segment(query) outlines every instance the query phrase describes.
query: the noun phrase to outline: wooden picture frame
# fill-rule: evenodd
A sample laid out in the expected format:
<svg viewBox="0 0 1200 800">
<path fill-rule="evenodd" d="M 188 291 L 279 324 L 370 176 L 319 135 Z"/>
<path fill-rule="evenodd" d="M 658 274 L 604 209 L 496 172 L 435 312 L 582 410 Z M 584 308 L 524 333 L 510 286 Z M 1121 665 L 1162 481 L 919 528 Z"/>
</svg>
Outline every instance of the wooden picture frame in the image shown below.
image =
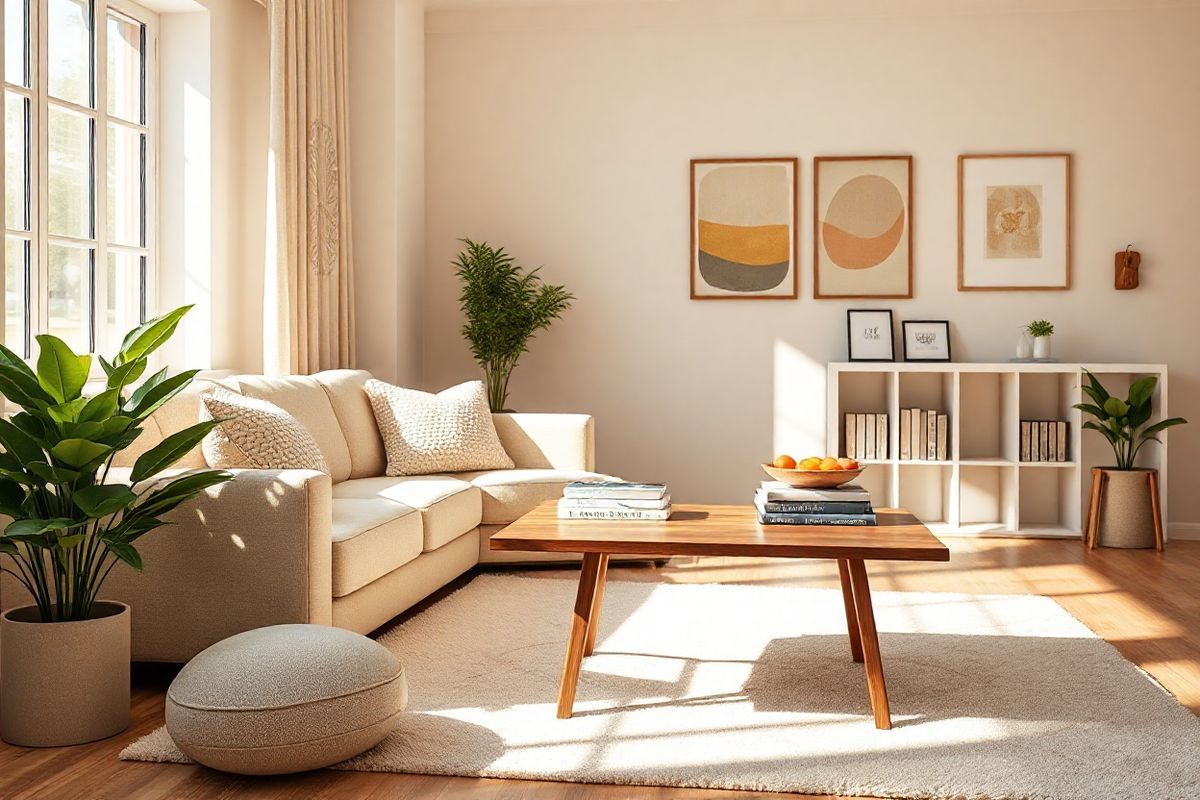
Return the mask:
<svg viewBox="0 0 1200 800">
<path fill-rule="evenodd" d="M 902 325 L 902 336 L 903 358 L 904 362 L 952 362 L 952 354 L 950 324 L 948 320 L 903 320 Z M 909 340 L 910 326 L 942 326 L 945 345 L 945 356 L 925 355 L 910 353 L 910 344 Z"/>
<path fill-rule="evenodd" d="M 1033 152 L 1029 153 L 969 153 L 959 155 L 957 176 L 958 196 L 958 257 L 957 278 L 959 291 L 1063 291 L 1072 288 L 1072 154 L 1065 152 Z M 1013 221 L 1014 230 L 1002 230 L 1005 224 L 989 225 L 987 221 L 993 201 L 992 189 L 1001 189 L 1026 195 L 1037 207 L 1036 240 L 1036 258 L 1031 246 L 1027 252 L 991 254 L 993 234 L 1020 237 L 1028 236 L 1019 228 L 1023 223 Z M 1013 166 L 1009 185 L 986 186 L 980 215 L 980 186 L 969 186 L 967 172 L 971 162 Z M 1057 224 L 1042 225 L 1048 206 L 1062 220 L 1061 232 Z M 1014 219 L 1028 216 L 1018 196 L 1017 205 L 1011 212 L 998 212 Z M 1042 165 L 1040 170 L 1030 166 L 1039 161 L 1061 161 L 1061 176 L 1053 164 Z M 1044 184 L 1023 185 L 1040 178 L 1049 178 L 1054 181 L 1047 192 Z M 1013 273 L 1011 279 L 997 275 L 1002 269 Z M 968 215 L 978 218 L 973 228 Z M 1052 202 L 1047 204 L 1043 194 L 1050 194 Z M 1047 249 L 1053 256 L 1053 260 L 1044 254 Z M 1036 190 L 1036 196 L 1025 190 Z M 1018 160 L 1029 162 L 1019 166 Z M 983 252 L 982 256 L 968 251 Z"/>
<path fill-rule="evenodd" d="M 892 309 L 848 309 L 847 314 L 847 360 L 851 362 L 895 362 L 894 322 Z M 865 354 L 855 355 L 855 315 L 878 315 L 880 319 L 877 324 L 883 326 L 882 317 L 886 314 L 886 326 L 888 353 L 886 357 L 881 352 L 877 354 Z"/>
<path fill-rule="evenodd" d="M 755 157 L 751 158 L 697 158 L 690 161 L 690 223 L 689 278 L 690 298 L 694 300 L 785 300 L 798 298 L 799 276 L 799 159 L 795 157 Z M 771 216 L 760 223 L 740 215 L 736 200 L 711 204 L 729 213 L 729 218 L 706 220 L 699 214 L 701 182 L 718 167 L 757 166 L 778 163 L 786 168 L 786 197 L 789 207 L 784 214 L 778 202 L 767 203 Z M 777 228 L 787 224 L 787 270 L 778 270 L 782 263 L 769 260 L 784 253 Z M 724 180 L 725 188 L 740 191 L 753 190 L 754 186 Z M 707 236 L 719 253 L 709 253 L 701 250 Z M 772 177 L 768 187 L 778 201 L 783 200 Z M 771 286 L 774 275 L 782 271 L 784 276 Z M 738 176 L 736 170 L 731 170 L 723 177 L 732 178 Z M 745 256 L 740 262 L 735 255 L 740 252 Z"/>
<path fill-rule="evenodd" d="M 866 156 L 821 156 L 813 159 L 813 298 L 818 299 L 912 299 L 914 290 L 913 245 L 913 157 L 909 155 L 870 155 Z M 855 211 L 864 207 L 851 195 L 844 195 L 843 190 L 852 179 L 847 177 L 857 164 L 862 172 L 853 178 L 873 177 L 877 180 L 876 197 L 879 190 L 893 193 L 903 215 L 903 220 L 896 218 L 892 226 L 866 218 L 857 221 L 870 227 L 872 235 L 843 231 L 827 218 L 838 202 L 844 217 L 853 217 Z M 840 183 L 828 199 L 822 192 L 822 173 L 827 169 L 841 168 Z M 841 255 L 832 254 L 826 240 L 826 231 L 837 231 Z M 878 291 L 864 291 L 873 278 L 884 283 Z M 894 162 L 885 168 L 881 164 L 877 172 L 868 171 L 869 167 L 879 162 Z M 891 235 L 898 222 L 900 227 L 892 243 Z M 821 281 L 824 273 L 826 277 L 824 288 Z M 884 268 L 884 273 L 872 272 Z"/>
</svg>

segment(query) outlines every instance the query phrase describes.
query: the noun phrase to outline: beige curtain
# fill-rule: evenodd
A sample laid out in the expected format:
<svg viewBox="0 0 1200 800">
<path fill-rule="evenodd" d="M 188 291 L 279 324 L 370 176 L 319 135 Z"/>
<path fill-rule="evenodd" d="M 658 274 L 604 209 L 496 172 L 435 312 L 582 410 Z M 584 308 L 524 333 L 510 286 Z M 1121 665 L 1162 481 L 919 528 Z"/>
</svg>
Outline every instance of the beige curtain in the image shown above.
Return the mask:
<svg viewBox="0 0 1200 800">
<path fill-rule="evenodd" d="M 264 303 L 264 371 L 269 374 L 302 374 L 354 365 L 353 294 L 350 226 L 347 103 L 347 0 L 268 0 L 271 33 L 270 138 L 267 256 Z"/>
</svg>

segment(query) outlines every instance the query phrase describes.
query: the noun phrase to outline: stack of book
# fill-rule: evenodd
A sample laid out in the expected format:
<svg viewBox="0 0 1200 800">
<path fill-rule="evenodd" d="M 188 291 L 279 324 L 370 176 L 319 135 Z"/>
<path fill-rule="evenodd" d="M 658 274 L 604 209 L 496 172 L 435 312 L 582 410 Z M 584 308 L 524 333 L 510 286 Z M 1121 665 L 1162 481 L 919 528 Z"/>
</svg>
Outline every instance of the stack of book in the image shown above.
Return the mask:
<svg viewBox="0 0 1200 800">
<path fill-rule="evenodd" d="M 876 526 L 876 516 L 872 509 L 869 492 L 853 482 L 839 487 L 824 489 L 795 488 L 779 481 L 764 481 L 756 492 L 754 501 L 760 523 L 778 525 L 825 525 Z"/>
<path fill-rule="evenodd" d="M 1068 460 L 1068 423 L 1064 421 L 1049 421 L 1021 420 L 1020 425 L 1020 461 L 1025 462 L 1064 462 Z"/>
<path fill-rule="evenodd" d="M 900 460 L 948 460 L 949 446 L 949 432 L 948 415 L 934 410 L 924 410 L 917 408 L 906 408 L 900 410 Z"/>
<path fill-rule="evenodd" d="M 888 459 L 888 415 L 884 413 L 852 413 L 845 413 L 845 446 L 844 451 L 847 457 L 858 460 Z"/>
<path fill-rule="evenodd" d="M 627 520 L 667 520 L 671 513 L 671 499 L 664 484 L 652 483 L 635 483 L 612 481 L 571 482 L 564 488 L 564 496 L 558 501 L 557 516 L 562 519 Z"/>
</svg>

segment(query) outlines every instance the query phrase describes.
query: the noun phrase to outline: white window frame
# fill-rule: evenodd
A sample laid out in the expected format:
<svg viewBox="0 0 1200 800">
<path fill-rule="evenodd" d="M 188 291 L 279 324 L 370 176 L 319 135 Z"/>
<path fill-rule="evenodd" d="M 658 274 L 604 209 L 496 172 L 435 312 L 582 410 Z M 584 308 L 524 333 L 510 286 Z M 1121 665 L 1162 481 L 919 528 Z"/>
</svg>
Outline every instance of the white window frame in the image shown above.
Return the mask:
<svg viewBox="0 0 1200 800">
<path fill-rule="evenodd" d="M 53 243 L 95 248 L 89 283 L 91 350 L 110 355 L 120 342 L 104 342 L 109 251 L 137 255 L 145 258 L 142 284 L 141 319 L 150 318 L 156 311 L 158 211 L 158 14 L 130 0 L 91 0 L 93 41 L 94 109 L 48 96 L 48 33 L 46 23 L 48 0 L 27 0 L 30 45 L 29 52 L 30 88 L 8 82 L 3 75 L 3 89 L 30 100 L 28 167 L 31 185 L 29 231 L 8 228 L 5 214 L 5 234 L 31 241 L 31 261 L 28 279 L 26 342 L 5 343 L 12 351 L 31 357 L 33 337 L 49 328 L 48 274 L 49 245 Z M 48 233 L 46 208 L 49 202 L 48 131 L 44 124 L 52 105 L 93 119 L 93 239 Z M 145 134 L 144 199 L 144 246 L 115 245 L 107 242 L 108 208 L 107 140 L 109 123 Z M 145 122 L 137 124 L 108 114 L 107 105 L 107 19 L 110 11 L 145 25 Z M 0 70 L 4 62 L 4 14 L 0 12 Z M 5 330 L 6 304 L 0 301 L 0 337 Z M 4 141 L 5 114 L 0 113 L 0 141 Z M 5 270 L 0 270 L 0 299 L 4 296 Z M 0 178 L 5 179 L 5 159 L 0 157 Z M 1 0 L 6 3 L 23 0 Z"/>
</svg>

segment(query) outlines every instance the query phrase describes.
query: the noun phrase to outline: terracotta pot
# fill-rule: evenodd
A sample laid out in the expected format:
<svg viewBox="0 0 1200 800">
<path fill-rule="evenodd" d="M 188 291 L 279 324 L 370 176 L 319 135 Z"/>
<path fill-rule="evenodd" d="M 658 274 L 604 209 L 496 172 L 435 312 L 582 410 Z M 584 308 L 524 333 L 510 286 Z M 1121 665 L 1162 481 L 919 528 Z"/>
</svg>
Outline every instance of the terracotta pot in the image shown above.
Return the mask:
<svg viewBox="0 0 1200 800">
<path fill-rule="evenodd" d="M 41 622 L 36 605 L 10 609 L 0 617 L 0 735 L 9 744 L 32 747 L 66 746 L 94 741 L 115 735 L 128 728 L 130 711 L 130 608 L 123 603 L 103 601 L 95 603 L 91 620 L 49 623 Z"/>
<path fill-rule="evenodd" d="M 1155 546 L 1154 521 L 1149 484 L 1149 469 L 1120 470 L 1113 468 L 1103 468 L 1104 481 L 1099 513 L 1099 529 L 1097 543 L 1102 546 L 1120 548 L 1151 548 Z"/>
</svg>

